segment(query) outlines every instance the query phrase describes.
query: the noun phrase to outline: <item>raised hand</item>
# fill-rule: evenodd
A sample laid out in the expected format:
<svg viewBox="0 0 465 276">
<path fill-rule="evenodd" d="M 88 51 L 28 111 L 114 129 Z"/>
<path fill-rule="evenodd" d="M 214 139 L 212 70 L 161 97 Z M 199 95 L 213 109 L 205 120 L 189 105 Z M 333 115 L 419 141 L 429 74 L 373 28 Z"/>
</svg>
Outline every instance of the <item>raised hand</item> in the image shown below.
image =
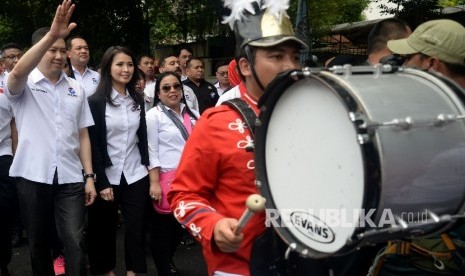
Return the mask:
<svg viewBox="0 0 465 276">
<path fill-rule="evenodd" d="M 49 35 L 57 39 L 59 38 L 63 38 L 69 35 L 69 33 L 78 25 L 75 23 L 69 23 L 75 7 L 71 0 L 64 0 L 61 5 L 57 7 L 56 13 L 49 31 Z"/>
</svg>

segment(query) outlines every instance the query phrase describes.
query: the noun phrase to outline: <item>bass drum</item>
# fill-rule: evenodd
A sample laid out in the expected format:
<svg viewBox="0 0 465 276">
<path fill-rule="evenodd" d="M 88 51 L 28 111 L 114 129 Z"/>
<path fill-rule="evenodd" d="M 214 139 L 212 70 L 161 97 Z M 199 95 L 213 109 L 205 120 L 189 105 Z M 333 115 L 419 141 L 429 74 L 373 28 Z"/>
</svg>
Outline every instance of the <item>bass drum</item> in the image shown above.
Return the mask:
<svg viewBox="0 0 465 276">
<path fill-rule="evenodd" d="M 306 71 L 294 71 L 280 76 L 270 85 L 261 101 L 261 113 L 256 127 L 255 158 L 257 181 L 262 194 L 267 200 L 267 226 L 272 226 L 291 249 L 311 258 L 320 258 L 348 253 L 355 248 L 399 238 L 435 235 L 451 227 L 453 223 L 451 216 L 464 213 L 465 183 L 465 135 L 463 90 L 447 79 L 418 70 L 400 68 L 398 72 L 381 73 L 380 68 L 360 67 L 357 74 L 349 73 L 357 68 L 349 68 L 340 74 L 324 71 L 313 73 Z"/>
</svg>

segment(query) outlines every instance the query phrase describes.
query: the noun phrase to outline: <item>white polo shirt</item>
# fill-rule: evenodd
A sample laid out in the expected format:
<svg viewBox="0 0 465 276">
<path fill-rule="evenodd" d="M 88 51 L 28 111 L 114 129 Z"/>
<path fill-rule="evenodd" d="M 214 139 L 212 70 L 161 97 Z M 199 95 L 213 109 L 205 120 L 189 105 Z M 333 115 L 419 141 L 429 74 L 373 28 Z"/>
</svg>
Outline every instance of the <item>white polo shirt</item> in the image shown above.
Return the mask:
<svg viewBox="0 0 465 276">
<path fill-rule="evenodd" d="M 100 74 L 97 72 L 86 67 L 86 68 L 83 75 L 81 75 L 79 71 L 72 67 L 75 78 L 79 83 L 83 86 L 86 97 L 88 97 L 95 93 L 96 90 L 100 80 Z"/>
<path fill-rule="evenodd" d="M 63 72 L 58 82 L 54 85 L 36 68 L 29 75 L 27 84 L 22 92 L 17 95 L 11 95 L 6 84 L 5 93 L 10 100 L 18 131 L 19 138 L 18 145 L 13 163 L 10 169 L 10 177 L 21 177 L 35 182 L 52 184 L 55 170 L 57 170 L 59 184 L 83 182 L 82 171 L 82 165 L 79 158 L 80 143 L 79 138 L 79 130 L 94 124 L 87 100 L 77 81 L 68 77 Z"/>
<path fill-rule="evenodd" d="M 180 131 L 169 117 L 163 112 L 159 106 L 156 106 L 149 111 L 146 115 L 147 131 L 149 154 L 150 164 L 148 169 L 152 169 L 159 166 L 161 171 L 168 171 L 177 168 L 186 142 L 183 137 Z M 185 119 L 175 112 L 173 112 L 181 122 Z M 196 110 L 192 112 L 198 117 L 201 117 Z M 185 104 L 181 103 L 181 110 L 185 110 Z M 197 121 L 191 118 L 191 123 L 194 125 Z M 166 107 L 168 111 L 171 108 Z"/>
<path fill-rule="evenodd" d="M 137 105 L 135 101 L 126 93 L 125 97 L 113 89 L 111 97 L 115 106 L 106 102 L 105 119 L 107 131 L 106 135 L 107 139 L 107 148 L 108 154 L 113 165 L 104 169 L 110 185 L 119 185 L 122 173 L 124 173 L 127 183 L 131 184 L 139 180 L 148 175 L 147 169 L 141 162 L 141 157 L 139 149 L 137 145 L 137 132 L 140 122 L 141 107 Z"/>
<path fill-rule="evenodd" d="M 0 90 L 0 156 L 7 155 L 12 155 L 12 147 L 11 132 L 11 128 L 10 123 L 13 117 L 12 110 L 9 101 L 4 93 Z"/>
</svg>

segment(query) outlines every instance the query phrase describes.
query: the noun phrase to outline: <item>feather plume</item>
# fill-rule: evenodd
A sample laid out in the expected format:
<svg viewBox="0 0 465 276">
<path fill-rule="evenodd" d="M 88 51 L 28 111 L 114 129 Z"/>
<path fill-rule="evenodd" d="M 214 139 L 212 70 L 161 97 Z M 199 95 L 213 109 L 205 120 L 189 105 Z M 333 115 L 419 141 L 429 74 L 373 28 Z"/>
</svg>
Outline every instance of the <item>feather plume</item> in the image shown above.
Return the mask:
<svg viewBox="0 0 465 276">
<path fill-rule="evenodd" d="M 232 13 L 228 16 L 223 18 L 222 24 L 229 24 L 232 30 L 234 27 L 234 23 L 235 21 L 240 20 L 245 16 L 244 12 L 247 11 L 252 14 L 255 14 L 255 12 L 253 4 L 255 1 L 259 6 L 260 4 L 260 0 L 224 0 L 224 5 L 225 7 L 230 9 Z"/>
<path fill-rule="evenodd" d="M 281 21 L 283 15 L 287 17 L 288 17 L 286 11 L 289 7 L 289 0 L 263 0 L 263 3 L 261 7 L 263 10 L 267 9 L 270 14 L 274 16 L 280 21 Z"/>
</svg>

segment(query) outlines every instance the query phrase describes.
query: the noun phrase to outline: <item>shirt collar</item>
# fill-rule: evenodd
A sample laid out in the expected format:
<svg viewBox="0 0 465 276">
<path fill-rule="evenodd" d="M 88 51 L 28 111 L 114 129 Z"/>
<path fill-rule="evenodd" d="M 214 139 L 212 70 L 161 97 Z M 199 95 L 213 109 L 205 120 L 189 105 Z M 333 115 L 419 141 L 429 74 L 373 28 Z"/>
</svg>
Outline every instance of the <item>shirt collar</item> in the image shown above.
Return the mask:
<svg viewBox="0 0 465 276">
<path fill-rule="evenodd" d="M 187 105 L 181 102 L 180 105 L 181 114 L 183 113 L 186 106 Z M 171 110 L 172 110 L 171 108 L 165 105 L 164 105 L 166 109 Z M 162 104 L 161 101 L 160 103 Z"/>
<path fill-rule="evenodd" d="M 119 93 L 113 88 L 112 89 L 111 96 L 111 100 L 113 101 L 118 98 L 122 98 L 120 99 L 127 97 L 129 94 L 127 88 L 126 91 L 125 96 L 124 96 Z"/>
<path fill-rule="evenodd" d="M 73 66 L 72 65 L 72 69 L 74 73 L 79 73 L 80 75 L 80 72 Z M 88 71 L 88 67 L 86 66 L 83 74 L 82 75 L 82 76 L 86 74 L 85 73 Z"/>
<path fill-rule="evenodd" d="M 45 79 L 45 80 L 49 81 L 38 68 L 35 68 L 30 74 L 31 80 L 35 83 L 37 83 Z M 57 83 L 57 84 L 61 82 L 63 78 L 65 78 L 66 74 L 65 76 L 64 72 L 61 72 L 59 79 Z"/>
</svg>

